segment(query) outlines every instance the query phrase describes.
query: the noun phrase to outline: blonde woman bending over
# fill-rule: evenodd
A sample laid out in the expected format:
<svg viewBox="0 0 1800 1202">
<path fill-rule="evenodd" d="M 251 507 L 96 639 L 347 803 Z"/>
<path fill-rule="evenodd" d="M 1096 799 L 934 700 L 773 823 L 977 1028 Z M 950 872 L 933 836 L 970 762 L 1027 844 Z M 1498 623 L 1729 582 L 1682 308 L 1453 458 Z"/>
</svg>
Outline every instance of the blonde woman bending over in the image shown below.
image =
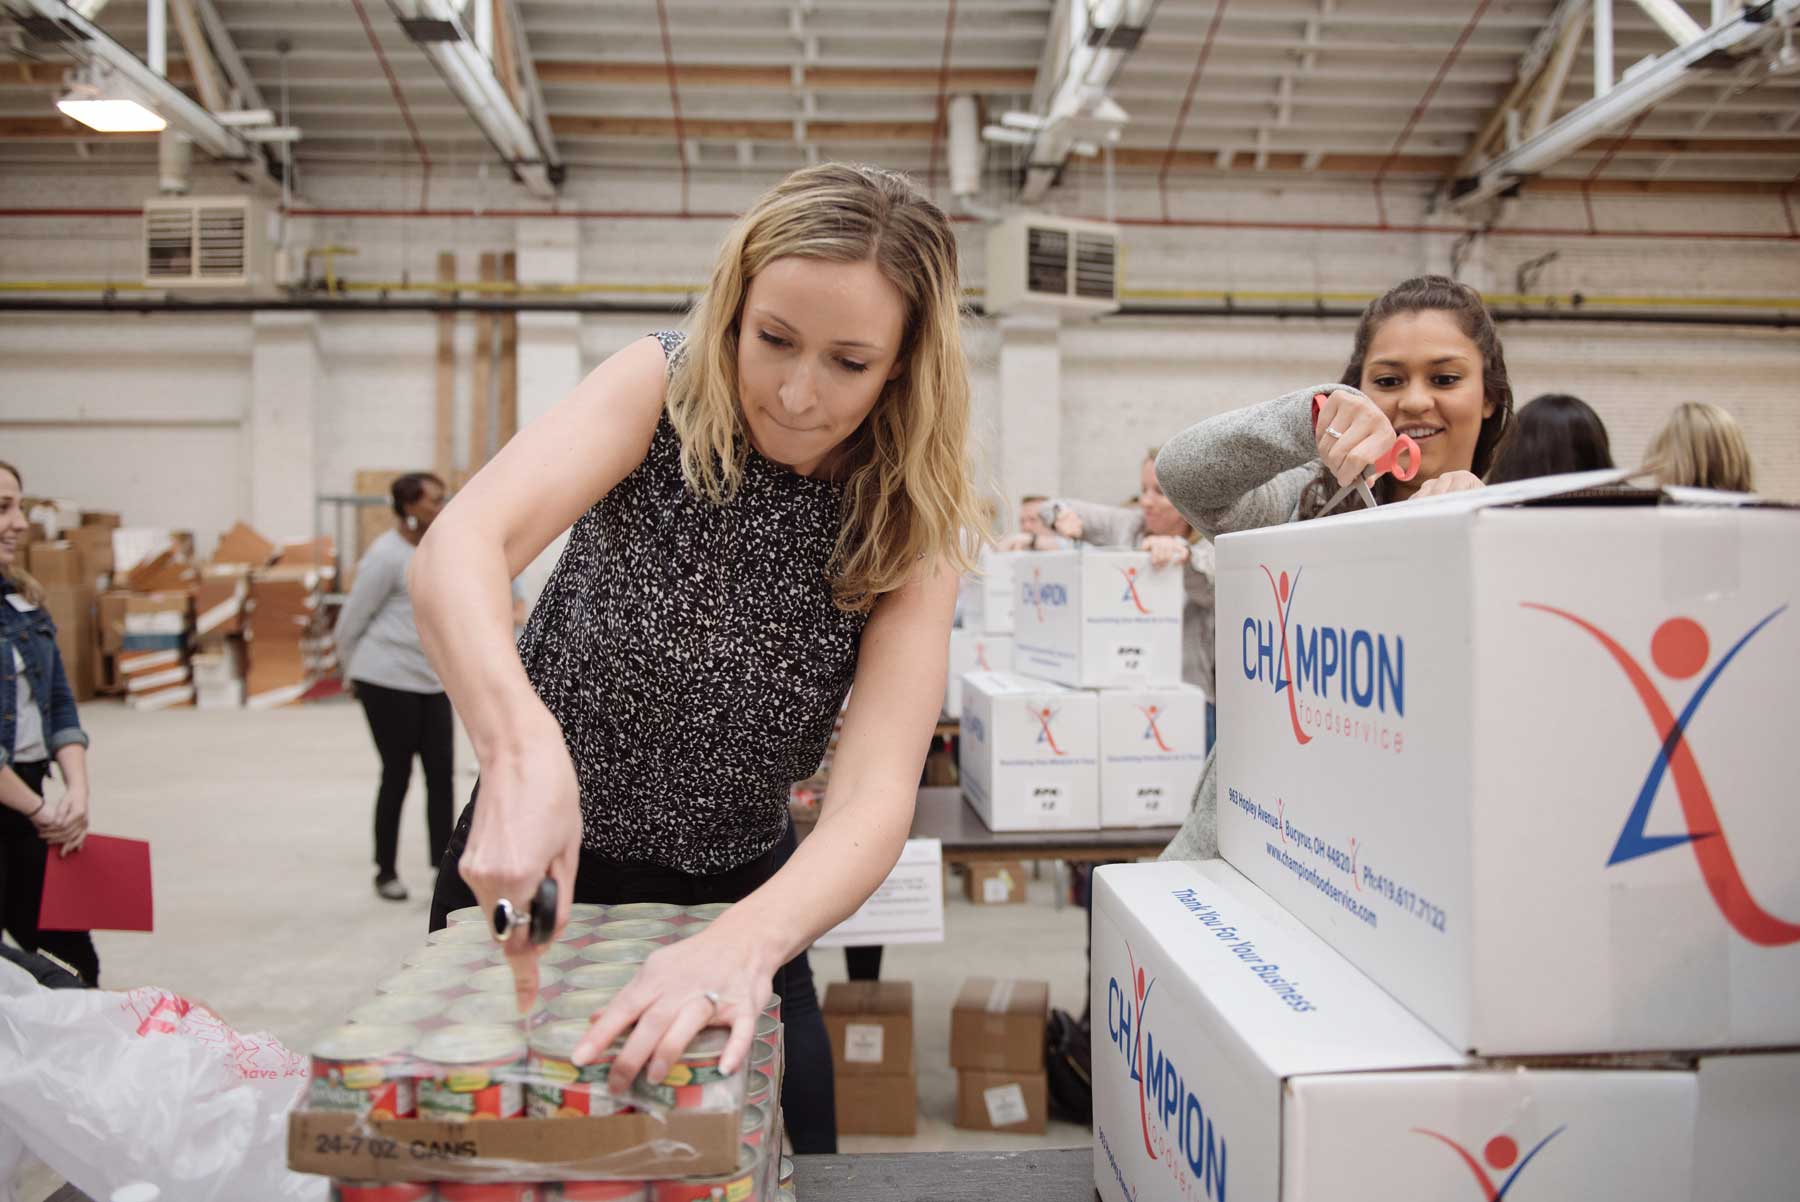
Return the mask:
<svg viewBox="0 0 1800 1202">
<path fill-rule="evenodd" d="M 1752 460 L 1740 426 L 1728 412 L 1710 403 L 1688 402 L 1679 406 L 1649 445 L 1645 459 L 1645 469 L 1654 472 L 1661 484 L 1748 493 L 1754 491 Z"/>
<path fill-rule="evenodd" d="M 609 1078 L 621 1092 L 641 1069 L 660 1082 L 702 1027 L 729 1026 L 724 1072 L 746 1063 L 758 1013 L 779 994 L 788 1048 L 784 1112 L 797 1151 L 835 1149 L 830 1055 L 804 949 L 860 906 L 892 869 L 910 827 L 917 786 L 942 697 L 957 578 L 971 563 L 960 532 L 983 527 L 964 457 L 970 393 L 960 332 L 957 248 L 948 219 L 897 174 L 829 164 L 794 173 L 761 199 L 730 231 L 685 334 L 648 335 L 618 352 L 483 468 L 432 526 L 411 569 L 415 612 L 426 650 L 472 736 L 482 776 L 446 851 L 431 922 L 464 905 L 526 907 L 546 874 L 560 885 L 559 929 L 571 903 L 737 903 L 698 935 L 660 947 L 594 1022 L 576 1057 L 586 1061 L 626 1036 Z M 798 850 L 786 807 L 790 784 L 813 773 L 854 682 L 821 820 Z M 508 582 L 571 524 L 570 539 L 515 651 Z M 535 951 L 518 928 L 504 940 L 524 1006 L 539 982 Z"/>
</svg>

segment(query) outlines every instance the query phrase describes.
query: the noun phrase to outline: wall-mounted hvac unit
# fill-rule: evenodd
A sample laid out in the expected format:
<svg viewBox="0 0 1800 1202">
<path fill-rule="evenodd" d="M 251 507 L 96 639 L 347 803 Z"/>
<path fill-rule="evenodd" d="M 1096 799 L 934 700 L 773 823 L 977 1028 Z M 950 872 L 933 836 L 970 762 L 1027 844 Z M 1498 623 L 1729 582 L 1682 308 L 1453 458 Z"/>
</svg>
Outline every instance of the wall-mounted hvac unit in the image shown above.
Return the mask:
<svg viewBox="0 0 1800 1202">
<path fill-rule="evenodd" d="M 1030 214 L 1007 217 L 991 228 L 988 237 L 985 306 L 988 313 L 1107 313 L 1119 308 L 1120 230 L 1115 225 Z"/>
<path fill-rule="evenodd" d="M 174 197 L 145 200 L 142 233 L 145 286 L 161 289 L 202 288 L 258 288 L 269 284 L 269 245 L 263 225 L 264 213 L 255 200 L 245 197 Z"/>
</svg>

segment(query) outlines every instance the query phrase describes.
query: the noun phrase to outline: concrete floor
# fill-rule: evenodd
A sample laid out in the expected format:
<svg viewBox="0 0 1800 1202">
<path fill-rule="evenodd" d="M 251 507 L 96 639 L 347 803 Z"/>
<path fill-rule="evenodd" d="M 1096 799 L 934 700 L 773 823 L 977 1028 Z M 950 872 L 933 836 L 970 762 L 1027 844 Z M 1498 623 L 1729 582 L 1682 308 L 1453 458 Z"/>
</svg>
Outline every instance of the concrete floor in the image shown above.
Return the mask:
<svg viewBox="0 0 1800 1202">
<path fill-rule="evenodd" d="M 267 1030 L 298 1050 L 367 995 L 424 938 L 432 873 L 427 867 L 421 781 L 416 775 L 403 820 L 401 874 L 414 896 L 401 905 L 380 900 L 372 892 L 370 815 L 379 766 L 358 706 L 338 700 L 277 712 L 209 711 L 132 712 L 112 703 L 83 706 L 83 721 L 90 734 L 94 830 L 151 841 L 158 929 L 152 934 L 102 932 L 96 936 L 106 988 L 158 985 L 207 1003 L 241 1031 Z M 1054 1005 L 1079 1014 L 1085 986 L 1083 912 L 1055 907 L 1048 865 L 1025 906 L 970 906 L 956 890 L 948 896 L 946 944 L 889 948 L 882 975 L 914 982 L 921 1118 L 913 1138 L 845 1137 L 843 1152 L 1086 1146 L 1089 1129 L 1055 1122 L 1043 1137 L 967 1132 L 953 1128 L 955 1077 L 947 1062 L 949 1010 L 964 977 L 999 974 L 1048 980 Z M 823 949 L 813 959 L 820 986 L 845 977 L 842 953 Z M 21 1180 L 21 1202 L 39 1202 L 56 1184 L 41 1170 Z M 474 778 L 474 757 L 464 739 L 458 749 L 458 808 Z"/>
</svg>

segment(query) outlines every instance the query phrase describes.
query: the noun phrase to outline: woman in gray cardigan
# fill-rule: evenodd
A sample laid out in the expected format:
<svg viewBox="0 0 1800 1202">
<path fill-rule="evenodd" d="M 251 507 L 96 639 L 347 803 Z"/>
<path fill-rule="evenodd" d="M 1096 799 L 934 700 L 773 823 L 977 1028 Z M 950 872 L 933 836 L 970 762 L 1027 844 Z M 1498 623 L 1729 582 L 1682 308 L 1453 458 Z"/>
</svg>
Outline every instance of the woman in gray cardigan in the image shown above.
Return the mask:
<svg viewBox="0 0 1800 1202">
<path fill-rule="evenodd" d="M 1409 483 L 1385 475 L 1371 486 L 1379 504 L 1479 487 L 1509 427 L 1513 403 L 1501 343 L 1486 305 L 1474 289 L 1438 275 L 1406 280 L 1370 304 L 1359 322 L 1351 358 L 1339 384 L 1303 388 L 1266 403 L 1209 418 L 1183 431 L 1163 447 L 1156 462 L 1157 479 L 1183 515 L 1205 537 L 1316 517 L 1339 487 L 1356 479 L 1404 434 L 1418 443 L 1421 468 Z M 1197 859 L 1217 856 L 1215 749 L 1205 768 L 1189 817 L 1163 859 Z M 1361 507 L 1354 493 L 1341 507 Z"/>
</svg>

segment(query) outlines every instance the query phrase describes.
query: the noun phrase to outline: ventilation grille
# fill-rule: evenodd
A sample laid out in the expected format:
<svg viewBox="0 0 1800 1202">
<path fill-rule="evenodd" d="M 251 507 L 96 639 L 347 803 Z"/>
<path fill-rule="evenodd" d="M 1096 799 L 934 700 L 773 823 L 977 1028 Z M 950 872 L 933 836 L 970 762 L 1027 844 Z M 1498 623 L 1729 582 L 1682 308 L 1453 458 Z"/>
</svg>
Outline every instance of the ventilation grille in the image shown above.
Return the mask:
<svg viewBox="0 0 1800 1202">
<path fill-rule="evenodd" d="M 219 198 L 206 200 L 160 199 L 145 204 L 143 224 L 145 284 L 167 287 L 196 286 L 249 286 L 257 272 L 253 203 L 249 199 Z"/>
</svg>

